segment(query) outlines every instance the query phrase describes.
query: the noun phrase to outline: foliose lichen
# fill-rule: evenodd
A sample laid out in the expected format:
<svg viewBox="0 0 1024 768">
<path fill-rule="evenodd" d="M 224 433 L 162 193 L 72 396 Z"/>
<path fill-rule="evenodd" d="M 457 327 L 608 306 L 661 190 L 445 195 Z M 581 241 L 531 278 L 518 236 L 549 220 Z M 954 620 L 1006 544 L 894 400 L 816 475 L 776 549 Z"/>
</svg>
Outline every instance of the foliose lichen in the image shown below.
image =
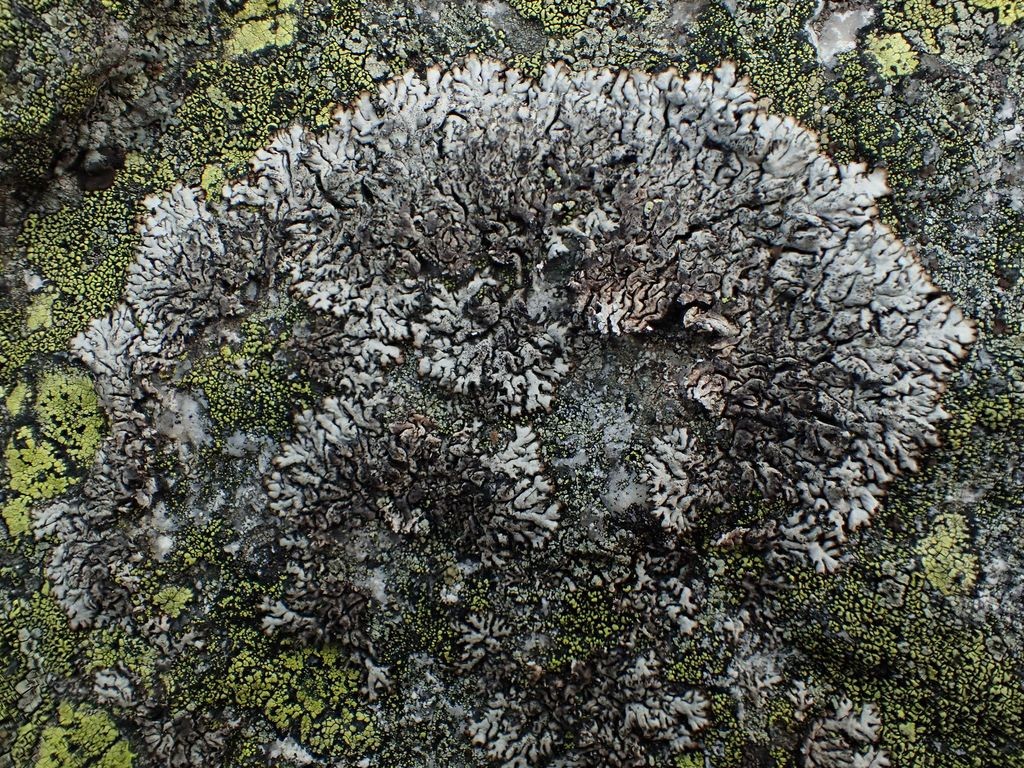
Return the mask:
<svg viewBox="0 0 1024 768">
<path fill-rule="evenodd" d="M 85 723 L 62 710 L 108 716 L 138 765 L 290 765 L 339 762 L 387 766 L 492 764 L 745 766 L 836 765 L 1014 765 L 1024 739 L 1021 606 L 1024 394 L 1021 297 L 1021 25 L 1012 2 L 888 0 L 850 4 L 756 0 L 414 3 L 409 0 L 299 0 L 287 3 L 13 0 L 0 3 L 3 106 L 0 110 L 0 447 L 52 462 L 18 493 L 0 470 L 0 749 L 2 768 L 32 765 Z M 720 358 L 670 313 L 649 332 L 601 335 L 571 306 L 555 329 L 572 340 L 555 351 L 570 368 L 551 384 L 549 404 L 513 415 L 486 375 L 495 355 L 477 348 L 459 393 L 443 373 L 420 373 L 421 357 L 465 349 L 474 338 L 458 326 L 463 281 L 423 270 L 455 299 L 430 317 L 452 325 L 445 350 L 397 343 L 403 359 L 383 362 L 375 427 L 357 427 L 369 446 L 338 464 L 335 443 L 302 480 L 274 465 L 285 449 L 307 452 L 354 398 L 339 389 L 353 358 L 323 356 L 343 341 L 338 319 L 301 306 L 287 274 L 247 284 L 237 316 L 213 319 L 146 375 L 130 374 L 130 393 L 111 405 L 108 373 L 96 377 L 97 459 L 45 432 L 34 399 L 44 377 L 94 378 L 68 356 L 68 341 L 125 300 L 126 271 L 137 258 L 146 194 L 163 195 L 179 180 L 219 217 L 224 194 L 276 132 L 298 120 L 314 138 L 331 130 L 333 104 L 413 66 L 421 77 L 471 51 L 497 57 L 538 78 L 558 59 L 578 74 L 599 67 L 712 72 L 728 57 L 768 112 L 789 114 L 817 133 L 818 151 L 843 166 L 856 159 L 888 170 L 878 213 L 977 325 L 978 339 L 940 402 L 952 418 L 931 423 L 944 445 L 915 449 L 919 470 L 900 469 L 870 518 L 843 542 L 825 537 L 823 572 L 778 529 L 800 506 L 783 494 L 740 483 L 719 503 L 692 503 L 677 534 L 650 513 L 655 492 L 671 510 L 681 473 L 703 472 L 678 445 L 721 447 L 713 411 L 665 383 L 700 356 Z M 275 471 L 298 486 L 328 475 L 331 510 L 323 531 L 296 514 L 270 511 L 267 480 Z M 494 270 L 474 298 L 508 311 L 501 287 L 522 284 L 482 258 L 471 270 Z M 248 680 L 280 680 L 266 707 L 243 690 Z M 338 696 L 310 688 L 323 667 L 342 674 Z M 528 328 L 511 320 L 492 339 L 513 349 Z M 502 511 L 525 492 L 532 518 Z M 359 498 L 341 492 L 347 481 L 372 492 Z"/>
<path fill-rule="evenodd" d="M 485 573 L 542 552 L 559 537 L 568 506 L 537 433 L 563 397 L 586 411 L 614 402 L 631 360 L 661 373 L 663 390 L 624 413 L 625 442 L 603 457 L 610 489 L 590 514 L 605 529 L 626 510 L 670 549 L 639 548 L 644 565 L 609 594 L 605 580 L 551 592 L 552 615 L 525 637 L 488 613 L 464 615 L 453 634 L 417 608 L 415 643 L 478 680 L 485 704 L 462 727 L 489 758 L 511 765 L 595 755 L 617 764 L 692 751 L 711 711 L 707 693 L 670 670 L 640 638 L 695 630 L 698 607 L 675 552 L 698 527 L 744 518 L 738 497 L 755 494 L 765 499 L 755 536 L 778 557 L 833 571 L 847 535 L 869 521 L 889 485 L 935 437 L 944 383 L 975 335 L 960 311 L 931 284 L 919 263 L 876 217 L 884 180 L 855 164 L 838 168 L 820 153 L 813 135 L 793 121 L 765 113 L 728 63 L 711 76 L 549 69 L 535 82 L 495 62 L 470 59 L 462 69 L 399 77 L 335 115 L 335 127 L 318 135 L 293 125 L 255 155 L 249 178 L 227 183 L 216 197 L 183 185 L 149 201 L 138 256 L 127 272 L 126 301 L 75 339 L 72 350 L 96 377 L 96 392 L 112 426 L 83 501 L 40 512 L 35 533 L 57 539 L 47 574 L 76 627 L 98 626 L 131 612 L 152 579 L 126 556 L 141 545 L 161 560 L 178 551 L 175 533 L 185 522 L 160 501 L 162 435 L 174 439 L 179 463 L 189 454 L 182 439 L 183 387 L 202 386 L 213 422 L 251 431 L 244 409 L 265 409 L 258 389 L 244 402 L 202 355 L 188 368 L 192 352 L 232 338 L 234 323 L 291 301 L 307 307 L 272 346 L 318 382 L 317 403 L 293 402 L 293 435 L 279 445 L 238 442 L 238 450 L 262 456 L 227 504 L 245 506 L 238 534 L 263 519 L 274 550 L 254 557 L 283 567 L 281 585 L 262 597 L 264 632 L 341 645 L 356 671 L 350 682 L 372 698 L 396 685 L 376 649 L 374 619 L 402 589 L 401 553 L 420 546 L 452 548 L 456 570 L 439 599 L 458 608 L 461 574 Z M 329 757 L 340 743 L 321 728 L 363 732 L 379 714 L 345 715 L 342 702 L 293 694 L 278 678 L 257 696 L 247 682 L 235 700 L 318 754 Z M 254 357 L 272 353 L 250 322 L 240 353 L 222 345 L 218 357 L 238 382 L 272 372 Z M 164 587 L 147 599 L 171 621 L 198 595 L 184 587 Z M 556 718 L 567 695 L 588 703 L 571 727 Z M 227 733 L 212 732 L 190 761 L 215 752 Z M 169 690 L 194 690 L 189 663 Z M 807 749 L 838 737 L 829 719 Z M 352 736 L 351 749 L 373 750 L 376 738 Z M 128 514 L 138 521 L 133 535 L 116 523 Z M 142 704 L 129 686 L 120 696 L 125 706 Z M 252 657 L 253 680 L 265 678 L 264 665 Z M 848 747 L 877 741 L 872 730 Z"/>
</svg>

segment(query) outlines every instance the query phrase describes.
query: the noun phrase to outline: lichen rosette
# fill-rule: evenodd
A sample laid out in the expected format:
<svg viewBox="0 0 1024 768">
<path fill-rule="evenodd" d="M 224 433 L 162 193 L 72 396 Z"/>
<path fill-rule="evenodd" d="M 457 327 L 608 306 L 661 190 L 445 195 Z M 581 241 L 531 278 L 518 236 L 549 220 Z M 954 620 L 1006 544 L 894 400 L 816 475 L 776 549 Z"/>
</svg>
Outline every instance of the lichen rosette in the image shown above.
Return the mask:
<svg viewBox="0 0 1024 768">
<path fill-rule="evenodd" d="M 205 437 L 180 423 L 182 367 L 197 348 L 213 345 L 258 308 L 293 303 L 306 308 L 300 331 L 281 341 L 281 353 L 315 381 L 316 405 L 296 409 L 285 437 L 256 451 L 252 482 L 208 514 L 227 516 L 240 534 L 269 541 L 261 563 L 285 573 L 284 592 L 265 601 L 264 631 L 343 641 L 366 657 L 366 692 L 380 682 L 367 616 L 393 592 L 387 553 L 421 537 L 451 541 L 463 569 L 503 567 L 555 541 L 572 504 L 550 420 L 564 407 L 580 415 L 617 413 L 601 452 L 597 513 L 607 535 L 611 512 L 631 511 L 658 526 L 670 547 L 643 555 L 655 582 L 640 580 L 622 613 L 666 612 L 673 632 L 692 630 L 690 597 L 672 552 L 711 516 L 729 516 L 740 499 L 764 498 L 782 512 L 763 521 L 759 534 L 779 556 L 807 559 L 822 571 L 836 568 L 846 534 L 869 522 L 894 476 L 914 468 L 923 448 L 936 441 L 940 392 L 975 333 L 958 308 L 932 284 L 917 258 L 880 222 L 875 202 L 887 190 L 882 175 L 857 164 L 838 168 L 796 121 L 766 112 L 727 63 L 710 75 L 571 70 L 555 64 L 534 81 L 497 62 L 471 59 L 461 68 L 405 74 L 337 112 L 333 128 L 316 135 L 295 124 L 255 155 L 249 176 L 226 184 L 218 200 L 182 184 L 152 200 L 123 304 L 74 340 L 73 351 L 92 370 L 111 428 L 79 501 L 51 506 L 36 517 L 37 533 L 58 537 L 49 568 L 58 597 L 78 625 L 103 625 L 131 612 L 134 550 L 166 553 L 181 523 L 162 501 L 158 444 L 176 440 L 183 466 Z M 707 720 L 701 693 L 666 682 L 654 655 L 638 650 L 606 664 L 589 682 L 592 698 L 619 701 L 576 734 L 627 766 L 644 742 L 684 751 Z M 560 738 L 544 732 L 561 688 L 525 694 L 515 686 L 493 698 L 467 730 L 497 760 L 555 754 Z M 490 620 L 471 617 L 462 623 L 463 672 L 478 667 L 472 646 Z M 493 668 L 503 657 L 496 639 L 487 654 Z M 142 523 L 126 531 L 125 515 Z"/>
</svg>

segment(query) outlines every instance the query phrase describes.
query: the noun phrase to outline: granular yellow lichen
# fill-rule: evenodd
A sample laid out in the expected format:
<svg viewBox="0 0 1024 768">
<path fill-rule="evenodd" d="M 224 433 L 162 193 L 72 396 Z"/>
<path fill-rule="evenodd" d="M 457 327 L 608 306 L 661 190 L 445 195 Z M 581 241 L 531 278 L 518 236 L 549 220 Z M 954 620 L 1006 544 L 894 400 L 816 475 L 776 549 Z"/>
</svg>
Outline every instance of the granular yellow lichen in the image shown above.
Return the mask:
<svg viewBox="0 0 1024 768">
<path fill-rule="evenodd" d="M 225 54 L 230 57 L 251 53 L 273 46 L 278 47 L 286 46 L 293 42 L 298 23 L 296 15 L 285 11 L 295 6 L 295 0 L 250 0 L 234 18 L 235 22 L 241 22 L 225 43 Z"/>
<path fill-rule="evenodd" d="M 30 331 L 48 328 L 53 325 L 52 309 L 56 294 L 51 291 L 46 291 L 36 296 L 27 309 L 25 321 L 26 328 Z"/>
<path fill-rule="evenodd" d="M 20 413 L 28 392 L 28 386 L 23 382 L 18 382 L 5 397 L 5 406 L 10 416 L 14 416 Z"/>
<path fill-rule="evenodd" d="M 88 375 L 55 371 L 45 375 L 38 385 L 35 406 L 38 422 L 43 433 L 62 447 L 72 459 L 80 463 L 87 463 L 97 451 L 104 419 L 99 414 L 97 397 Z"/>
<path fill-rule="evenodd" d="M 39 500 L 54 498 L 62 493 L 74 483 L 75 479 L 67 475 L 67 468 L 64 462 L 57 456 L 54 445 L 47 440 L 37 437 L 29 427 L 21 427 L 8 443 L 3 454 L 9 475 L 8 483 L 11 490 L 30 499 Z"/>
<path fill-rule="evenodd" d="M 220 198 L 221 193 L 221 189 L 225 181 L 225 175 L 222 167 L 216 164 L 207 164 L 202 171 L 200 183 L 207 196 L 207 200 L 215 200 Z"/>
<path fill-rule="evenodd" d="M 252 53 L 271 46 L 281 47 L 290 44 L 293 39 L 297 24 L 296 18 L 288 13 L 271 19 L 260 19 L 245 23 L 229 38 L 225 45 L 225 50 L 228 56 L 237 56 L 247 53 Z"/>
<path fill-rule="evenodd" d="M 868 50 L 876 60 L 879 72 L 883 78 L 890 80 L 910 74 L 916 69 L 919 63 L 919 56 L 904 36 L 898 33 L 880 35 L 874 34 L 869 36 L 867 44 Z"/>
<path fill-rule="evenodd" d="M 983 9 L 996 11 L 998 22 L 1003 25 L 1010 25 L 1024 17 L 1024 3 L 1019 0 L 972 0 L 973 4 L 978 7 Z"/>
<path fill-rule="evenodd" d="M 30 525 L 29 509 L 30 505 L 28 497 L 21 496 L 5 503 L 0 509 L 0 512 L 9 536 L 16 537 L 20 536 L 29 531 Z"/>
<path fill-rule="evenodd" d="M 947 596 L 968 593 L 978 578 L 978 558 L 969 550 L 970 538 L 967 523 L 963 516 L 955 513 L 947 513 L 936 517 L 932 530 L 918 545 L 918 550 L 927 579 L 937 589 Z"/>
<path fill-rule="evenodd" d="M 105 712 L 84 707 L 76 708 L 65 702 L 58 709 L 58 722 L 44 728 L 38 752 L 39 756 L 35 763 L 35 768 L 85 768 L 90 765 L 102 768 L 130 768 L 134 758 L 127 741 L 122 739 L 114 723 Z"/>
<path fill-rule="evenodd" d="M 181 613 L 184 608 L 193 597 L 193 592 L 189 587 L 175 586 L 171 585 L 161 590 L 153 597 L 153 602 L 163 613 L 172 618 L 177 618 Z"/>
</svg>

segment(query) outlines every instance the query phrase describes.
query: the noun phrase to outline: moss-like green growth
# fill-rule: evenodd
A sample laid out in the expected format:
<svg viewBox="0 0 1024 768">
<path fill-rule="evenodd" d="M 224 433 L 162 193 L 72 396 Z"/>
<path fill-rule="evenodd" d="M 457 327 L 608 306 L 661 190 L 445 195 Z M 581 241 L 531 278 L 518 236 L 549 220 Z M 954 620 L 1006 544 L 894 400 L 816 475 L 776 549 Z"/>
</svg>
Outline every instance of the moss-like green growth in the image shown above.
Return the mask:
<svg viewBox="0 0 1024 768">
<path fill-rule="evenodd" d="M 880 74 L 887 79 L 893 79 L 907 75 L 914 71 L 919 63 L 919 56 L 904 36 L 899 33 L 870 35 L 867 40 L 867 50 L 875 57 Z"/>
<path fill-rule="evenodd" d="M 569 36 L 583 29 L 589 15 L 597 5 L 596 0 L 510 0 L 510 6 L 525 18 L 540 22 L 546 34 L 553 37 L 564 37 Z"/>
<path fill-rule="evenodd" d="M 633 616 L 625 615 L 616 609 L 612 594 L 600 589 L 590 589 L 569 593 L 562 602 L 562 609 L 555 618 L 554 648 L 549 667 L 556 669 L 574 661 L 582 661 L 599 651 L 615 643 L 615 639 L 623 633 L 628 623 L 634 620 Z"/>
<path fill-rule="evenodd" d="M 256 319 L 245 325 L 245 339 L 237 350 L 224 345 L 217 353 L 199 361 L 183 380 L 183 384 L 202 390 L 208 402 L 210 416 L 216 426 L 223 431 L 241 430 L 279 435 L 288 427 L 290 413 L 305 406 L 311 399 L 312 393 L 309 383 L 301 380 L 273 357 L 277 343 L 287 336 L 286 331 L 276 338 L 271 338 L 266 326 Z"/>
<path fill-rule="evenodd" d="M 121 738 L 116 726 L 106 713 L 83 706 L 75 708 L 70 703 L 64 702 L 59 705 L 57 723 L 46 727 L 42 733 L 34 768 L 130 768 L 134 756 L 127 741 Z"/>
<path fill-rule="evenodd" d="M 91 379 L 87 375 L 71 372 L 53 371 L 45 375 L 37 385 L 34 405 L 41 432 L 61 446 L 70 457 L 82 465 L 90 462 L 98 448 L 104 425 Z"/>
<path fill-rule="evenodd" d="M 264 637 L 250 632 L 236 632 L 236 645 L 224 681 L 238 706 L 260 711 L 279 732 L 292 734 L 315 752 L 337 758 L 359 756 L 376 747 L 381 742 L 373 718 L 361 705 L 359 692 L 360 674 L 337 649 L 329 647 L 279 652 L 275 655 Z"/>
<path fill-rule="evenodd" d="M 967 522 L 963 516 L 953 513 L 939 515 L 934 521 L 932 529 L 926 537 L 921 540 L 918 549 L 927 579 L 937 589 L 945 595 L 963 594 L 970 591 L 978 577 L 978 557 L 969 550 L 970 538 Z"/>
</svg>

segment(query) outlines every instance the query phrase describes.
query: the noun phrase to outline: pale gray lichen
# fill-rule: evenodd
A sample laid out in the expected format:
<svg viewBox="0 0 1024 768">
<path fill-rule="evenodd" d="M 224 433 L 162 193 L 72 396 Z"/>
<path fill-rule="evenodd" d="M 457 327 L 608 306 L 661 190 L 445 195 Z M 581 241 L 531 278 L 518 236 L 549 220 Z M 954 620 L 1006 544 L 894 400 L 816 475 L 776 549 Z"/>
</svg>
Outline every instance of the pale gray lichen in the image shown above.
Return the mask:
<svg viewBox="0 0 1024 768">
<path fill-rule="evenodd" d="M 496 62 L 470 59 L 463 68 L 404 75 L 336 113 L 334 127 L 319 135 L 292 125 L 256 154 L 249 177 L 226 184 L 219 200 L 182 185 L 151 199 L 123 304 L 76 338 L 72 350 L 92 371 L 111 426 L 78 502 L 40 510 L 35 532 L 57 538 L 48 569 L 54 591 L 77 626 L 102 625 L 131 616 L 145 549 L 158 560 L 174 547 L 175 521 L 155 499 L 160 415 L 174 410 L 173 392 L 196 349 L 216 345 L 233 320 L 285 295 L 309 308 L 310 321 L 283 346 L 312 373 L 324 393 L 316 407 L 296 409 L 292 432 L 240 496 L 191 513 L 201 519 L 243 505 L 246 535 L 263 526 L 267 562 L 283 557 L 281 594 L 264 598 L 263 631 L 341 643 L 363 658 L 365 695 L 392 685 L 368 631 L 367 611 L 396 599 L 395 555 L 410 541 L 435 535 L 452 544 L 467 571 L 503 565 L 522 552 L 543 551 L 560 527 L 565 498 L 536 426 L 568 390 L 597 401 L 614 389 L 651 384 L 655 397 L 624 413 L 622 432 L 639 451 L 641 468 L 627 464 L 622 446 L 606 452 L 595 499 L 612 485 L 629 489 L 625 510 L 655 521 L 671 541 L 637 561 L 613 610 L 647 618 L 622 632 L 622 651 L 606 654 L 581 646 L 566 667 L 580 679 L 554 686 L 524 681 L 523 669 L 546 674 L 535 658 L 552 657 L 552 640 L 534 625 L 515 630 L 485 611 L 468 615 L 455 641 L 461 670 L 479 670 L 485 704 L 465 717 L 466 730 L 491 758 L 506 765 L 563 764 L 643 764 L 649 746 L 669 756 L 692 748 L 708 714 L 705 694 L 669 676 L 644 639 L 665 632 L 688 634 L 696 625 L 695 588 L 678 553 L 699 520 L 731 513 L 742 498 L 764 496 L 786 511 L 756 533 L 777 556 L 806 558 L 820 570 L 836 567 L 846 535 L 869 521 L 892 478 L 915 465 L 944 415 L 937 399 L 975 332 L 959 310 L 933 286 L 918 261 L 878 219 L 874 201 L 887 190 L 882 176 L 856 164 L 837 168 L 796 121 L 765 113 L 728 63 L 707 76 L 548 68 L 535 82 Z M 137 703 L 145 743 L 167 760 L 180 748 L 147 703 Z M 631 382 L 624 361 L 632 353 L 660 362 L 664 382 Z M 138 630 L 173 656 L 164 624 L 153 620 Z M 549 718 L 582 702 L 572 719 Z M 740 618 L 714 630 L 743 632 Z"/>
<path fill-rule="evenodd" d="M 806 765 L 816 768 L 888 768 L 891 764 L 887 754 L 875 746 L 879 738 L 881 722 L 876 709 L 870 705 L 865 705 L 857 709 L 849 699 L 844 698 L 833 702 L 832 714 L 814 722 L 801 748 L 801 756 Z"/>
<path fill-rule="evenodd" d="M 919 264 L 875 217 L 873 202 L 884 190 L 882 179 L 858 166 L 837 169 L 818 151 L 813 135 L 788 120 L 763 114 L 726 65 L 714 79 L 591 71 L 577 75 L 552 67 L 536 85 L 493 63 L 471 62 L 465 70 L 400 78 L 384 88 L 379 107 L 365 97 L 353 110 L 340 113 L 338 128 L 318 138 L 293 127 L 256 157 L 257 180 L 228 186 L 220 226 L 231 226 L 260 206 L 285 228 L 280 242 L 257 253 L 280 251 L 295 290 L 312 308 L 338 316 L 362 346 L 352 353 L 352 369 L 375 371 L 401 354 L 390 344 L 408 342 L 421 374 L 437 378 L 458 395 L 473 389 L 514 416 L 549 406 L 554 387 L 567 369 L 565 324 L 606 334 L 643 334 L 678 310 L 687 342 L 706 341 L 708 363 L 693 366 L 688 395 L 718 413 L 723 459 L 712 446 L 694 444 L 686 453 L 701 466 L 687 473 L 709 488 L 706 498 L 718 504 L 736 484 L 800 503 L 826 538 L 840 538 L 868 520 L 887 484 L 933 438 L 942 381 L 974 335 L 960 311 L 934 289 Z"/>
</svg>

